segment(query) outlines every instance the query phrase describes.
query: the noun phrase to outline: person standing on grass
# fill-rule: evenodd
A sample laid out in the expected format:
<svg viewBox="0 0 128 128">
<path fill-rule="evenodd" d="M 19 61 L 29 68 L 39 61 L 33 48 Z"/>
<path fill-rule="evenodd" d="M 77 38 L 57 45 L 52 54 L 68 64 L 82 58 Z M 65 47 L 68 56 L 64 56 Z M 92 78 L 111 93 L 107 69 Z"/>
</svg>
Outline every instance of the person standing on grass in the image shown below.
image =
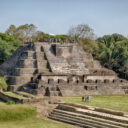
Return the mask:
<svg viewBox="0 0 128 128">
<path fill-rule="evenodd" d="M 82 101 L 84 101 L 84 96 L 82 96 Z"/>
<path fill-rule="evenodd" d="M 86 98 L 87 99 L 85 100 L 90 102 L 91 100 L 91 96 L 87 96 Z"/>
</svg>

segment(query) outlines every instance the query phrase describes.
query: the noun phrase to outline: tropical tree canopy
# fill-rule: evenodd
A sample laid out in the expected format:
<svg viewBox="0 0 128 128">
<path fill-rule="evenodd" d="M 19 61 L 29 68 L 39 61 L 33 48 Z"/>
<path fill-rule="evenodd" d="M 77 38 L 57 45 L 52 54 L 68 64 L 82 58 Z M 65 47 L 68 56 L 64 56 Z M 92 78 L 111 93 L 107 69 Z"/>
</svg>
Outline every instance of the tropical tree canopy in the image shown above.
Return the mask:
<svg viewBox="0 0 128 128">
<path fill-rule="evenodd" d="M 110 69 L 112 69 L 118 73 L 119 73 L 119 76 L 123 77 L 123 78 L 128 76 L 128 39 L 123 36 L 119 34 L 114 34 L 110 35 L 106 35 L 102 37 L 97 39 L 98 48 L 95 53 L 95 58 L 99 60 L 100 60 L 101 63 L 106 67 Z"/>
<path fill-rule="evenodd" d="M 0 64 L 4 62 L 11 54 L 12 56 L 12 54 L 16 49 L 17 47 L 21 45 L 21 42 L 17 40 L 15 40 L 13 36 L 7 35 L 9 34 L 0 33 Z"/>
</svg>

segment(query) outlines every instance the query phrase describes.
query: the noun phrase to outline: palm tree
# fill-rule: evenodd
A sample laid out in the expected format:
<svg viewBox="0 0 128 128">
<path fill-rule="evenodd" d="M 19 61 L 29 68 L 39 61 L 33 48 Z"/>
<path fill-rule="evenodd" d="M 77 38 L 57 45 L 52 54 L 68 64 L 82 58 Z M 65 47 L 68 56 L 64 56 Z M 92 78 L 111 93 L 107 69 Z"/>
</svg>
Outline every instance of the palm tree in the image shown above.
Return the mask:
<svg viewBox="0 0 128 128">
<path fill-rule="evenodd" d="M 112 66 L 115 62 L 116 60 L 114 59 L 119 57 L 115 54 L 114 48 L 115 50 L 115 42 L 113 38 L 111 36 L 107 35 L 102 38 L 99 38 L 98 41 L 97 39 L 99 47 L 98 52 L 98 58 L 101 60 L 105 67 L 110 68 L 112 68 Z"/>
</svg>

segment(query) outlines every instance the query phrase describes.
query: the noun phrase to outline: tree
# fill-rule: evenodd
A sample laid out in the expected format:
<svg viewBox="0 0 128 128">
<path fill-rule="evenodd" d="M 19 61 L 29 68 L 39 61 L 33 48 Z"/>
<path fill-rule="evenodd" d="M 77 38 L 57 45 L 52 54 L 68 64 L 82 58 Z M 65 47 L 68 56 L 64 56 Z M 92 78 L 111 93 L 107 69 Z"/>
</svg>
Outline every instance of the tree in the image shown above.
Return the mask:
<svg viewBox="0 0 128 128">
<path fill-rule="evenodd" d="M 8 35 L 14 36 L 16 32 L 16 26 L 14 25 L 10 25 L 9 29 L 7 29 L 5 33 L 10 34 Z"/>
<path fill-rule="evenodd" d="M 20 26 L 16 28 L 15 25 L 12 25 L 8 28 L 10 29 L 7 29 L 6 33 L 12 36 L 17 40 L 24 41 L 26 39 L 32 38 L 35 33 L 37 32 L 36 27 L 35 25 L 31 24 L 27 24 L 23 25 L 20 25 Z"/>
<path fill-rule="evenodd" d="M 98 44 L 93 40 L 85 38 L 81 39 L 80 43 L 86 52 L 88 52 L 92 54 L 95 54 L 96 49 L 98 49 Z"/>
<path fill-rule="evenodd" d="M 71 38 L 72 36 L 76 41 L 80 41 L 78 40 L 82 38 L 93 39 L 91 40 L 95 39 L 95 35 L 92 28 L 91 28 L 86 24 L 80 24 L 76 26 L 69 29 L 68 34 Z"/>
<path fill-rule="evenodd" d="M 113 69 L 117 72 L 118 72 L 120 77 L 127 79 L 128 79 L 128 40 L 124 40 L 117 42 L 115 50 L 117 55 L 119 56 L 118 62 L 115 66 L 114 64 L 114 67 Z"/>
<path fill-rule="evenodd" d="M 12 56 L 12 54 L 16 49 L 17 47 L 21 45 L 21 42 L 14 39 L 14 37 L 7 34 L 1 33 L 0 34 L 0 64 L 4 62 L 11 54 Z"/>
<path fill-rule="evenodd" d="M 17 28 L 17 32 L 20 33 L 23 37 L 27 37 L 27 38 L 31 37 L 35 34 L 36 30 L 36 26 L 32 24 L 28 25 L 30 24 L 24 24 L 26 25 L 22 25 Z"/>
<path fill-rule="evenodd" d="M 120 77 L 125 78 L 127 78 L 128 80 L 128 39 L 123 36 L 119 34 L 113 34 L 111 35 L 106 35 L 102 37 L 97 39 L 98 48 L 95 53 L 95 58 L 99 60 L 100 60 L 101 63 L 106 67 L 110 69 L 112 69 L 118 73 Z"/>
</svg>

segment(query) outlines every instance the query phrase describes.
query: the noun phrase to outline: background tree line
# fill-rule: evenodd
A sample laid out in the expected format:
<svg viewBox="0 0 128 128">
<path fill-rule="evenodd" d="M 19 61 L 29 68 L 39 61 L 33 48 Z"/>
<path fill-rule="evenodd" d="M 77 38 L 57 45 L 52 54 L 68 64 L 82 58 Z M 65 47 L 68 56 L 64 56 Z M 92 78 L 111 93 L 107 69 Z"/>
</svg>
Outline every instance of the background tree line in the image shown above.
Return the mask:
<svg viewBox="0 0 128 128">
<path fill-rule="evenodd" d="M 113 70 L 117 73 L 119 77 L 123 78 L 128 79 L 128 39 L 122 35 L 116 33 L 111 35 L 105 35 L 102 37 L 96 38 L 96 37 L 93 31 L 89 26 L 84 24 L 81 24 L 69 29 L 69 36 L 70 36 L 75 39 L 79 43 L 83 46 L 84 50 L 91 53 L 95 59 L 99 60 L 102 65 L 108 68 Z"/>
<path fill-rule="evenodd" d="M 38 31 L 36 26 L 32 24 L 24 24 L 26 25 L 21 25 L 17 27 L 15 25 L 11 25 L 6 31 L 5 33 L 0 33 L 0 64 L 4 62 L 16 49 L 18 47 L 27 39 L 31 39 L 34 41 L 39 41 L 43 42 L 45 38 L 46 39 L 49 39 L 49 37 L 53 39 L 54 40 L 60 40 L 61 43 L 72 42 L 76 42 L 83 46 L 84 50 L 91 53 L 94 57 L 96 59 L 100 61 L 102 65 L 117 72 L 119 76 L 123 78 L 128 79 L 128 39 L 122 35 L 119 34 L 105 35 L 103 37 L 97 38 L 92 28 L 85 24 L 80 24 L 69 29 L 68 34 L 66 35 L 50 35 L 46 33 L 39 31 Z"/>
</svg>

